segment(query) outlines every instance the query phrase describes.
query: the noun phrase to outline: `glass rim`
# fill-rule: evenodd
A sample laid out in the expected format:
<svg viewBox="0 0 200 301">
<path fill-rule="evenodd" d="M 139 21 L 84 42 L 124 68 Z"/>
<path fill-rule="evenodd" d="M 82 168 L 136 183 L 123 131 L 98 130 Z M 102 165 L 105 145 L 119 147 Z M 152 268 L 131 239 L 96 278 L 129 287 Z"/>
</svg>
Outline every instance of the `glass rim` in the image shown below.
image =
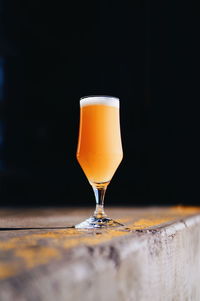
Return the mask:
<svg viewBox="0 0 200 301">
<path fill-rule="evenodd" d="M 119 108 L 119 102 L 120 104 L 119 98 L 111 96 L 101 95 L 94 95 L 92 96 L 85 96 L 80 99 L 80 107 L 95 105 L 103 105 L 115 107 Z"/>
<path fill-rule="evenodd" d="M 91 98 L 108 98 L 113 99 L 117 101 L 121 100 L 117 97 L 109 95 L 87 95 L 89 96 L 84 96 L 80 98 L 80 101 L 84 99 Z"/>
</svg>

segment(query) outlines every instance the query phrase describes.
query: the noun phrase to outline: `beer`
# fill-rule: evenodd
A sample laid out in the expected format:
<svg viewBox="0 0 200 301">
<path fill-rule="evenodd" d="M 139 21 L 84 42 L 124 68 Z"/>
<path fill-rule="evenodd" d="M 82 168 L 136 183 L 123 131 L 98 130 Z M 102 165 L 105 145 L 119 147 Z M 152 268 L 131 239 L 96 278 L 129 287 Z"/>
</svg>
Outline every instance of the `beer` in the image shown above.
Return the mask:
<svg viewBox="0 0 200 301">
<path fill-rule="evenodd" d="M 119 112 L 119 99 L 114 97 L 104 96 L 90 96 L 80 99 L 80 123 L 77 153 L 77 159 L 92 187 L 94 192 L 96 203 L 96 208 L 93 215 L 84 221 L 76 225 L 75 228 L 82 229 L 88 229 L 123 226 L 121 223 L 110 218 L 106 214 L 104 210 L 104 199 L 106 190 L 109 183 L 122 159 L 123 155 L 121 140 Z"/>
<path fill-rule="evenodd" d="M 117 98 L 95 97 L 88 97 L 80 100 L 80 124 L 78 145 L 77 152 L 77 159 L 90 183 L 102 183 L 110 181 L 122 159 L 123 155 L 122 149 L 120 129 L 119 110 L 119 101 Z"/>
</svg>

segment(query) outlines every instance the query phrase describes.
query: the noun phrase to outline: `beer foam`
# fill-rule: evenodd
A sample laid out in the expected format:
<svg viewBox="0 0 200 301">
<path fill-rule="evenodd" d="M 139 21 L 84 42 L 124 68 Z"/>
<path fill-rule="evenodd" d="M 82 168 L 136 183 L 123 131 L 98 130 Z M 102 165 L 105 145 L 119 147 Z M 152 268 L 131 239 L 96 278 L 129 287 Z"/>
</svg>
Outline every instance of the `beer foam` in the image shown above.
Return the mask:
<svg viewBox="0 0 200 301">
<path fill-rule="evenodd" d="M 115 97 L 109 96 L 88 96 L 80 99 L 80 105 L 81 107 L 85 106 L 94 105 L 104 105 L 111 106 L 119 108 L 119 99 Z"/>
</svg>

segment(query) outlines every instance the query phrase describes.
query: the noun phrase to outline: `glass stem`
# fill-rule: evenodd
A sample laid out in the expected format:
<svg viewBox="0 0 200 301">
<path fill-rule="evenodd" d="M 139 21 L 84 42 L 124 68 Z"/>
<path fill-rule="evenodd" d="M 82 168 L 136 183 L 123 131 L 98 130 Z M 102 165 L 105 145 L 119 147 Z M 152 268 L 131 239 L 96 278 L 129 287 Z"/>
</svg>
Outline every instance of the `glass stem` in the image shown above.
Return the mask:
<svg viewBox="0 0 200 301">
<path fill-rule="evenodd" d="M 94 217 L 97 218 L 105 218 L 107 216 L 104 211 L 104 199 L 106 190 L 109 183 L 108 181 L 108 183 L 98 184 L 94 186 L 95 185 L 92 185 L 95 196 L 96 202 L 96 208 L 94 213 Z"/>
</svg>

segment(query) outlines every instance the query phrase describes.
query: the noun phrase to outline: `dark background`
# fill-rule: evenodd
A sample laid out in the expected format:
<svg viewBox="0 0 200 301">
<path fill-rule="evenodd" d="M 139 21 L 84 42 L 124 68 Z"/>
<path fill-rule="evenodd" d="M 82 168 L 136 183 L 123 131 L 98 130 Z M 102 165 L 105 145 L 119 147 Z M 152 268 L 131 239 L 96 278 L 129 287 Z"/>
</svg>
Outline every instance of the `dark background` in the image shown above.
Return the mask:
<svg viewBox="0 0 200 301">
<path fill-rule="evenodd" d="M 93 205 L 94 201 L 91 189 L 75 157 L 77 143 L 79 119 L 79 98 L 85 95 L 100 94 L 118 96 L 121 101 L 121 125 L 124 153 L 124 158 L 109 187 L 106 198 L 106 205 L 148 205 L 199 204 L 199 148 L 198 105 L 199 99 L 199 71 L 197 63 L 199 55 L 198 45 L 199 35 L 198 21 L 199 13 L 193 2 L 186 5 L 171 1 L 88 1 L 55 3 L 42 5 L 42 1 L 31 1 L 23 2 L 11 0 L 0 1 L 1 24 L 0 29 L 0 188 L 1 205 L 70 205 Z"/>
</svg>

